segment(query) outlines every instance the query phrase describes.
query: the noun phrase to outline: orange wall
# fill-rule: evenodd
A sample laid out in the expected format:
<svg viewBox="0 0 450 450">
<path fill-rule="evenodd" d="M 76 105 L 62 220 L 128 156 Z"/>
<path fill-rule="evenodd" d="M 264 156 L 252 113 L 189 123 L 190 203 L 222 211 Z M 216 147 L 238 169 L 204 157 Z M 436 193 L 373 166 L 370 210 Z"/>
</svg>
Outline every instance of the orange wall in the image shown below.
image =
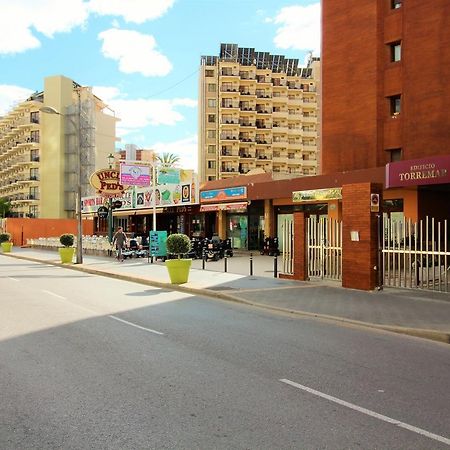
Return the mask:
<svg viewBox="0 0 450 450">
<path fill-rule="evenodd" d="M 77 234 L 77 219 L 42 219 L 20 218 L 6 218 L 6 231 L 12 235 L 12 240 L 16 246 L 26 245 L 27 239 L 43 237 L 57 237 L 64 233 L 70 233 Z M 94 222 L 91 220 L 83 220 L 83 235 L 92 235 L 93 233 Z"/>
</svg>

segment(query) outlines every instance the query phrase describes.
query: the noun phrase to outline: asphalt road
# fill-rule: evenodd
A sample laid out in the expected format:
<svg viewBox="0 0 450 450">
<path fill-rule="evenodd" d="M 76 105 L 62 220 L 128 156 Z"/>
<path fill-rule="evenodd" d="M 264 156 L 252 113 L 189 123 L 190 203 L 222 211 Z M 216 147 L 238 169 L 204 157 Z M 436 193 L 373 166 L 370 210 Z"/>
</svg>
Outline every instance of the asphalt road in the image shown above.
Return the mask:
<svg viewBox="0 0 450 450">
<path fill-rule="evenodd" d="M 275 314 L 236 304 L 86 274 L 56 267 L 2 257 L 0 264 L 0 449 L 7 449 L 442 449 L 450 447 L 450 346 L 409 337 Z"/>
</svg>

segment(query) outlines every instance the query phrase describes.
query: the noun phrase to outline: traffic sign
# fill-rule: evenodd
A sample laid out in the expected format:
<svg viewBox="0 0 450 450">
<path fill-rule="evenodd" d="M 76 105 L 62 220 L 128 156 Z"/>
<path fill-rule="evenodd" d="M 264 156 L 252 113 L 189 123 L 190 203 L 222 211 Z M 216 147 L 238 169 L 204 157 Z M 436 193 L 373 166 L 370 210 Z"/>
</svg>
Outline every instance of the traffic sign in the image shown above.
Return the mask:
<svg viewBox="0 0 450 450">
<path fill-rule="evenodd" d="M 104 207 L 105 206 L 100 206 L 97 211 L 97 214 L 99 218 L 106 218 L 108 215 L 108 208 Z"/>
</svg>

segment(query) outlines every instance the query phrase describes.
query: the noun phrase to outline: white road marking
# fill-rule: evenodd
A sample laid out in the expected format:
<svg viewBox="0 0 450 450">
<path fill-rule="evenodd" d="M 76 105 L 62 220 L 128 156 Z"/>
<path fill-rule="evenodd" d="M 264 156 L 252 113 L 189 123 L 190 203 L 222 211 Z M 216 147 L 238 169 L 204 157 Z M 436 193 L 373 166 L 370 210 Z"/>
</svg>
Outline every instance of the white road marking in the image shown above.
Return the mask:
<svg viewBox="0 0 450 450">
<path fill-rule="evenodd" d="M 46 290 L 42 290 L 42 292 L 46 293 L 59 299 L 66 300 L 67 300 L 66 298 L 50 291 Z"/>
<path fill-rule="evenodd" d="M 146 328 L 128 321 L 122 319 L 118 317 L 113 315 L 111 315 L 107 316 L 113 319 L 126 324 L 145 331 L 156 334 L 160 335 L 164 335 L 164 333 L 152 329 Z"/>
<path fill-rule="evenodd" d="M 317 396 L 367 415 L 416 433 L 448 445 L 450 446 L 450 439 L 427 431 L 425 430 L 386 416 L 356 405 L 337 398 L 313 389 L 287 379 L 280 379 L 279 381 L 297 388 Z"/>
<path fill-rule="evenodd" d="M 8 277 L 10 280 L 17 281 L 17 282 L 21 280 L 12 277 Z"/>
</svg>

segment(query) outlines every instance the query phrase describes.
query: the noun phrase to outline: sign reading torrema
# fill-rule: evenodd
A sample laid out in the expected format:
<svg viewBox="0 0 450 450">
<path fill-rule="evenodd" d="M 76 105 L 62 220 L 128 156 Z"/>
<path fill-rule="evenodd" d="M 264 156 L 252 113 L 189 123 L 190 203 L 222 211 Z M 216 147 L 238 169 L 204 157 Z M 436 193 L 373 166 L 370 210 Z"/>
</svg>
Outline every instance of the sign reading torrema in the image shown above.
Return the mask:
<svg viewBox="0 0 450 450">
<path fill-rule="evenodd" d="M 386 165 L 386 188 L 421 185 L 440 184 L 445 184 L 450 183 L 450 156 L 437 156 L 421 159 L 395 162 Z"/>
</svg>

